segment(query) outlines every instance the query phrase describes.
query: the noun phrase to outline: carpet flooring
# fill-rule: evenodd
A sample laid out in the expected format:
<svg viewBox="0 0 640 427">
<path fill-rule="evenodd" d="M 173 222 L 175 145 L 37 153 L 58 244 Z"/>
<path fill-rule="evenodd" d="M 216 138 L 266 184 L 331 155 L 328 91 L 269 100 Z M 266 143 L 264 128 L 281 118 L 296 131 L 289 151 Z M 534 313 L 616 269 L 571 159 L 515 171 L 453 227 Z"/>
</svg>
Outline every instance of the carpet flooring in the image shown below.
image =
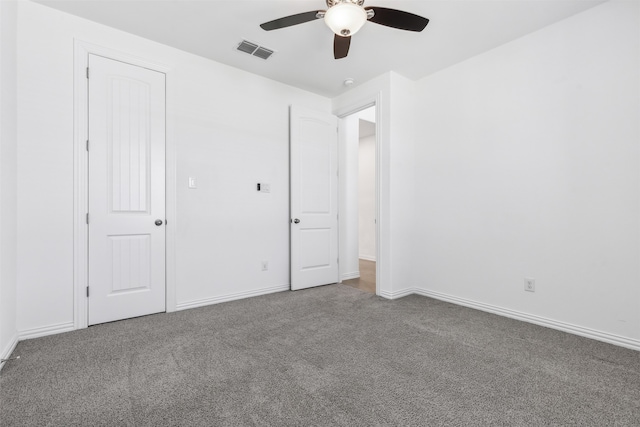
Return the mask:
<svg viewBox="0 0 640 427">
<path fill-rule="evenodd" d="M 0 373 L 0 426 L 288 426 L 377 426 L 535 426 L 558 425 L 593 426 L 640 426 L 640 352 L 623 348 L 419 296 L 390 301 L 344 285 L 333 285 L 301 291 L 278 293 L 173 313 L 148 316 L 91 327 L 82 330 L 20 342 L 13 355 L 22 358 L 7 363 Z"/>
</svg>

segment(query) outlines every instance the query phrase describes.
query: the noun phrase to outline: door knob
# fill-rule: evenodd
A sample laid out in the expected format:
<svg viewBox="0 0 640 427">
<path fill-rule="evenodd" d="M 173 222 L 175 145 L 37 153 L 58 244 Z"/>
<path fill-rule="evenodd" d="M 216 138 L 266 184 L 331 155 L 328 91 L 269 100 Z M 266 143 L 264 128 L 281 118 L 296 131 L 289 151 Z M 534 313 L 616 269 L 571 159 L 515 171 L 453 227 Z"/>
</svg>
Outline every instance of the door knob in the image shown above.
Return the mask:
<svg viewBox="0 0 640 427">
<path fill-rule="evenodd" d="M 157 226 L 161 226 L 163 223 L 163 221 L 159 219 L 155 220 L 155 225 Z"/>
<path fill-rule="evenodd" d="M 297 219 L 295 219 L 292 221 L 296 224 L 300 223 L 300 220 L 296 218 Z"/>
</svg>

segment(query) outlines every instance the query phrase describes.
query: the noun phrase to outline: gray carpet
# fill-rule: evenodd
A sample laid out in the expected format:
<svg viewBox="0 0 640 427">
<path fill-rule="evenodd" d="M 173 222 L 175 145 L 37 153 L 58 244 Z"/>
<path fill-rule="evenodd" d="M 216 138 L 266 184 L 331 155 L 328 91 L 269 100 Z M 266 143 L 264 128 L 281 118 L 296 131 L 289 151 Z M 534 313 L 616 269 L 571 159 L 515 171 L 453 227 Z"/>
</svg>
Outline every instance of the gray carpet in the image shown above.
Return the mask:
<svg viewBox="0 0 640 427">
<path fill-rule="evenodd" d="M 22 358 L 8 363 L 0 373 L 0 426 L 147 426 L 290 425 L 311 426 L 438 425 L 505 426 L 577 425 L 581 426 L 640 425 L 640 352 L 622 348 L 415 295 L 392 302 L 341 284 L 301 291 L 279 293 L 174 313 L 149 316 L 92 327 L 84 330 L 20 342 L 14 354 Z"/>
</svg>

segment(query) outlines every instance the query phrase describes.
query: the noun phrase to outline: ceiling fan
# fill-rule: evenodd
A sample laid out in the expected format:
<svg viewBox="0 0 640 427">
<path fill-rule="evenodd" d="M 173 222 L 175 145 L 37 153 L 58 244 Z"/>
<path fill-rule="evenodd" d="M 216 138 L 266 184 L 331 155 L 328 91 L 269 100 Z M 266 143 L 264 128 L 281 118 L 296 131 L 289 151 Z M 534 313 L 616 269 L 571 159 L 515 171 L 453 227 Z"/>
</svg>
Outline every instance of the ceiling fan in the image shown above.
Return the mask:
<svg viewBox="0 0 640 427">
<path fill-rule="evenodd" d="M 334 40 L 334 59 L 340 59 L 346 57 L 348 53 L 352 36 L 362 27 L 367 20 L 381 25 L 404 30 L 418 32 L 422 31 L 428 23 L 428 19 L 411 13 L 389 8 L 379 7 L 363 7 L 364 0 L 326 0 L 327 10 L 311 11 L 288 16 L 267 22 L 259 26 L 265 30 L 269 31 L 287 27 L 323 18 L 329 28 L 335 33 Z"/>
</svg>

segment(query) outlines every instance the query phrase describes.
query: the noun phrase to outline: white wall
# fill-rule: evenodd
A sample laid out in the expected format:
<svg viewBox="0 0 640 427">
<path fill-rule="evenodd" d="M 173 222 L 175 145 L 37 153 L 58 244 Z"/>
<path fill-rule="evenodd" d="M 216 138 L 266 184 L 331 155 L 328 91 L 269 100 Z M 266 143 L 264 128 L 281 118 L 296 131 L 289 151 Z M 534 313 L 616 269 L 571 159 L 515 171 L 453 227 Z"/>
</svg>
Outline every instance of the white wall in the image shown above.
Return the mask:
<svg viewBox="0 0 640 427">
<path fill-rule="evenodd" d="M 376 140 L 375 135 L 371 135 L 359 138 L 358 161 L 358 243 L 358 258 L 374 261 L 376 257 L 375 224 L 376 195 L 375 190 L 375 154 Z"/>
<path fill-rule="evenodd" d="M 414 282 L 413 272 L 416 261 L 414 252 L 416 241 L 415 225 L 420 218 L 415 211 L 416 158 L 415 154 L 417 119 L 418 106 L 414 82 L 395 73 L 391 73 L 390 78 L 391 101 L 390 106 L 390 123 L 391 133 L 390 138 L 389 169 L 390 173 L 389 180 L 390 186 L 389 190 L 390 216 L 391 221 L 390 236 L 390 244 L 393 249 L 391 256 L 392 278 L 392 287 L 393 297 L 400 296 L 411 292 Z M 383 164 L 380 158 L 379 168 Z M 385 155 L 382 151 L 380 156 Z"/>
<path fill-rule="evenodd" d="M 640 347 L 640 231 L 639 227 L 640 209 L 640 26 L 638 2 L 613 0 L 421 80 L 418 85 L 420 135 L 415 151 L 421 165 L 415 172 L 415 210 L 420 222 L 415 222 L 414 280 L 423 293 L 458 298 L 459 302 L 502 308 L 515 314 L 530 314 L 535 321 L 549 320 L 552 325 L 576 326 L 577 333 L 602 332 L 607 339 Z M 523 292 L 523 277 L 536 278 L 536 293 Z"/>
<path fill-rule="evenodd" d="M 18 151 L 18 327 L 22 336 L 55 332 L 69 328 L 73 319 L 73 38 L 117 50 L 168 66 L 171 70 L 167 96 L 169 138 L 173 138 L 177 152 L 177 191 L 176 298 L 178 309 L 219 301 L 225 298 L 287 288 L 289 282 L 288 217 L 288 105 L 295 104 L 330 112 L 328 99 L 192 55 L 29 2 L 20 2 L 18 22 L 18 129 L 20 136 Z M 257 182 L 271 183 L 271 194 L 258 193 L 254 187 Z M 188 176 L 198 178 L 198 190 L 187 189 Z M 269 260 L 269 271 L 261 272 L 261 260 Z"/>
<path fill-rule="evenodd" d="M 16 310 L 16 251 L 17 247 L 16 226 L 17 213 L 16 208 L 16 159 L 17 135 L 16 48 L 17 5 L 15 1 L 0 1 L 0 358 L 7 358 L 17 341 Z"/>
</svg>

